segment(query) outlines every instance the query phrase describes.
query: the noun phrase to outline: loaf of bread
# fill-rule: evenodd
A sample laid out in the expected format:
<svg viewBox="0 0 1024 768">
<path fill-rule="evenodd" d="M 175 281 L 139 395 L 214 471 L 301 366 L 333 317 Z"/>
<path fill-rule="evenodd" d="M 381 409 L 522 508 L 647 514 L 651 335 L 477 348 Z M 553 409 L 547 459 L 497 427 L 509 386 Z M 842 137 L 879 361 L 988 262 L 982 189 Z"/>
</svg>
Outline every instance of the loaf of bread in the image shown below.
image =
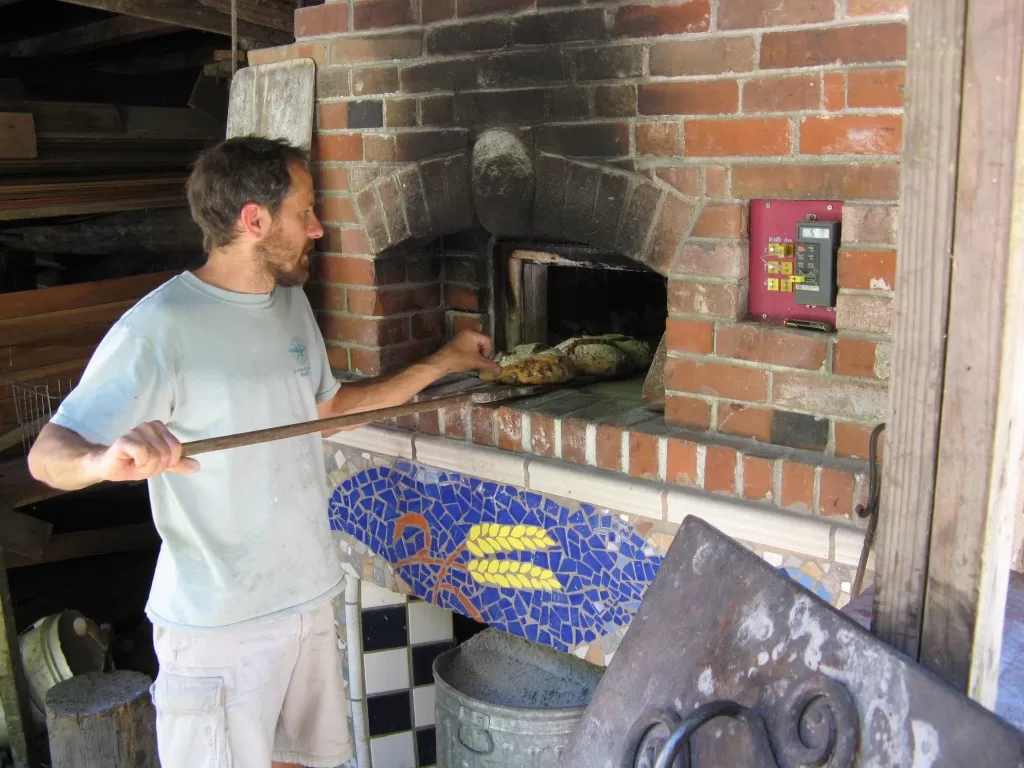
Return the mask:
<svg viewBox="0 0 1024 768">
<path fill-rule="evenodd" d="M 569 357 L 579 372 L 586 375 L 607 378 L 613 378 L 625 375 L 631 371 L 629 356 L 613 344 L 586 337 L 569 339 L 556 347 Z"/>
<path fill-rule="evenodd" d="M 576 337 L 561 343 L 556 347 L 566 353 L 582 373 L 603 377 L 616 377 L 648 369 L 652 360 L 650 345 L 645 342 L 620 334 L 608 334 L 600 336 Z"/>
<path fill-rule="evenodd" d="M 577 370 L 568 356 L 558 350 L 542 344 L 535 343 L 517 346 L 507 353 L 501 353 L 495 358 L 495 362 L 502 367 L 501 373 L 496 375 L 481 372 L 481 379 L 509 385 L 527 385 L 558 384 L 570 381 L 576 376 Z"/>
<path fill-rule="evenodd" d="M 570 381 L 579 375 L 607 378 L 614 378 L 645 370 L 650 366 L 652 359 L 650 344 L 621 334 L 609 334 L 602 336 L 576 337 L 565 341 L 552 348 L 540 343 L 518 345 L 508 352 L 497 355 L 495 360 L 502 368 L 500 375 L 481 373 L 482 380 L 514 385 L 558 384 Z"/>
</svg>

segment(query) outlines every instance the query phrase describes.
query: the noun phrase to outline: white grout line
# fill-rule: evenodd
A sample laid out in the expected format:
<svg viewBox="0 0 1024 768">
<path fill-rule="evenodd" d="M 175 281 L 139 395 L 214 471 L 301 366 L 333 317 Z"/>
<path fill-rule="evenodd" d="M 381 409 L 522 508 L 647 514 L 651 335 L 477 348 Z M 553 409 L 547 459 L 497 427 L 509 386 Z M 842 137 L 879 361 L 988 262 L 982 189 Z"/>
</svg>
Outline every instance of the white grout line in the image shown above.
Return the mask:
<svg viewBox="0 0 1024 768">
<path fill-rule="evenodd" d="M 585 463 L 591 466 L 597 466 L 597 447 L 596 443 L 597 435 L 597 425 L 593 423 L 586 424 L 585 443 Z"/>
</svg>

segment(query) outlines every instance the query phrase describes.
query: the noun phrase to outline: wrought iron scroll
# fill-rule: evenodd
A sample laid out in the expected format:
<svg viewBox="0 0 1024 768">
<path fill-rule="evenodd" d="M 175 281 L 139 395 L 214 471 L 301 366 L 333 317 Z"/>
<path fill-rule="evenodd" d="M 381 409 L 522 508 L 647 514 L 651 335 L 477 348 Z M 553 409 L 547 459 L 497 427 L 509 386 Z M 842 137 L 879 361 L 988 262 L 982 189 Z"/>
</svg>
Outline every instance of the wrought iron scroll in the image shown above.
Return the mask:
<svg viewBox="0 0 1024 768">
<path fill-rule="evenodd" d="M 852 768 L 857 751 L 858 717 L 855 702 L 845 686 L 835 680 L 825 679 L 796 682 L 785 697 L 764 714 L 761 707 L 750 708 L 731 700 L 718 700 L 702 705 L 683 720 L 670 710 L 648 709 L 634 724 L 627 738 L 626 760 L 622 768 L 695 768 L 691 738 L 707 723 L 721 717 L 731 718 L 747 724 L 758 757 L 757 766 L 767 765 L 770 758 L 778 768 Z"/>
</svg>

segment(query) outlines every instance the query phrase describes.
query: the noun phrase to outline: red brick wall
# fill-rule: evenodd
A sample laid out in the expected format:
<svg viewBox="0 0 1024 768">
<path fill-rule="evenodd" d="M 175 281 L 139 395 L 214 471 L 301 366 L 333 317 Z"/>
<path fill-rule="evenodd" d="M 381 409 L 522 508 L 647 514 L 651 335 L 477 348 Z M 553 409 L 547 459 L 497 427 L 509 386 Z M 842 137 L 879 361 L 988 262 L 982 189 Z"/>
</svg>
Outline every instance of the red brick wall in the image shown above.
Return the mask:
<svg viewBox="0 0 1024 768">
<path fill-rule="evenodd" d="M 870 427 L 884 419 L 897 227 L 907 3 L 903 0 L 692 0 L 683 3 L 582 5 L 571 0 L 351 0 L 298 10 L 295 45 L 251 52 L 252 64 L 309 55 L 318 62 L 316 162 L 326 234 L 312 291 L 335 364 L 369 374 L 400 364 L 437 345 L 447 330 L 477 326 L 487 294 L 477 255 L 481 243 L 465 237 L 450 247 L 423 246 L 424 236 L 473 228 L 460 206 L 469 201 L 456 173 L 480 131 L 494 125 L 515 126 L 538 157 L 563 158 L 630 178 L 630 204 L 645 200 L 659 212 L 633 239 L 649 245 L 667 231 L 670 256 L 652 264 L 669 277 L 667 419 L 670 423 L 845 457 L 865 458 Z M 760 197 L 843 200 L 844 210 L 836 335 L 824 336 L 753 324 L 746 320 L 749 200 Z M 743 483 L 756 496 L 760 467 L 753 457 Z M 443 196 L 441 219 L 431 206 Z M 402 180 L 412 167 L 413 191 Z M 429 200 L 430 221 L 418 209 Z M 623 199 L 621 217 L 634 211 Z"/>
</svg>

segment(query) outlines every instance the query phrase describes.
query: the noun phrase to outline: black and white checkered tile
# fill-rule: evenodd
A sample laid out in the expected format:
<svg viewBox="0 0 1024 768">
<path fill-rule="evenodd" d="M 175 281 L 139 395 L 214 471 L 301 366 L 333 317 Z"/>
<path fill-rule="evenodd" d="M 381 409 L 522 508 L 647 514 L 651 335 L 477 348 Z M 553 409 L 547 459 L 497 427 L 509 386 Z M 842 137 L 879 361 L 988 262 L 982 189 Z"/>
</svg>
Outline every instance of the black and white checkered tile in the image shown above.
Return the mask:
<svg viewBox="0 0 1024 768">
<path fill-rule="evenodd" d="M 435 725 L 435 691 L 431 667 L 437 655 L 455 646 L 452 613 L 421 600 L 406 597 L 364 581 L 361 585 L 361 608 L 364 680 L 372 768 L 420 768 L 434 765 L 436 749 Z"/>
</svg>

